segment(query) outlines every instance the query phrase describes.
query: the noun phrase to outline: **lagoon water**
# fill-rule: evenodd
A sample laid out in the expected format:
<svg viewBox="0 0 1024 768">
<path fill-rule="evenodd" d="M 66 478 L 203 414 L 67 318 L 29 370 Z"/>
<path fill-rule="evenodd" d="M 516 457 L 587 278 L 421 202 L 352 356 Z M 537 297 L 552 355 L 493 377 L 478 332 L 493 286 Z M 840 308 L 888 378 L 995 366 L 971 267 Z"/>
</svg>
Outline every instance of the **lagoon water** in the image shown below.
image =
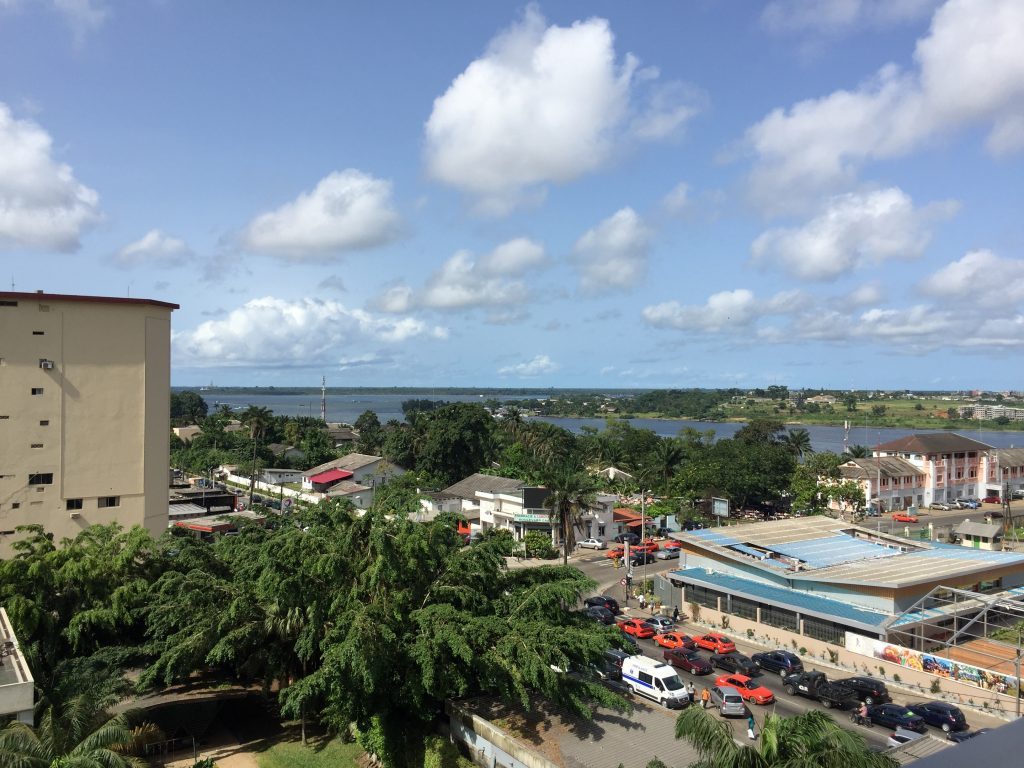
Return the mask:
<svg viewBox="0 0 1024 768">
<path fill-rule="evenodd" d="M 519 400 L 523 396 L 504 393 L 485 393 L 481 395 L 430 395 L 419 392 L 412 393 L 352 394 L 327 396 L 327 420 L 352 424 L 366 410 L 374 410 L 383 424 L 391 419 L 404 420 L 401 403 L 411 398 L 441 400 L 451 402 L 482 402 L 488 399 L 503 400 Z M 218 404 L 227 404 L 234 410 L 241 410 L 251 405 L 267 407 L 277 415 L 320 417 L 320 398 L 313 395 L 228 394 L 224 393 L 209 395 L 202 393 L 212 412 Z M 661 436 L 675 436 L 685 428 L 714 432 L 717 439 L 732 437 L 743 425 L 739 423 L 724 423 L 693 421 L 677 419 L 638 419 L 629 420 L 633 427 L 651 430 Z M 877 428 L 853 423 L 849 431 L 848 445 L 861 444 L 869 447 L 912 434 L 943 430 L 932 430 L 893 428 Z M 842 427 L 815 425 L 802 425 L 809 432 L 814 450 L 842 452 L 844 448 L 844 431 Z M 1024 447 L 1024 431 L 960 430 L 960 434 L 998 448 Z M 605 419 L 592 418 L 536 417 L 578 433 L 585 427 L 604 428 Z"/>
</svg>

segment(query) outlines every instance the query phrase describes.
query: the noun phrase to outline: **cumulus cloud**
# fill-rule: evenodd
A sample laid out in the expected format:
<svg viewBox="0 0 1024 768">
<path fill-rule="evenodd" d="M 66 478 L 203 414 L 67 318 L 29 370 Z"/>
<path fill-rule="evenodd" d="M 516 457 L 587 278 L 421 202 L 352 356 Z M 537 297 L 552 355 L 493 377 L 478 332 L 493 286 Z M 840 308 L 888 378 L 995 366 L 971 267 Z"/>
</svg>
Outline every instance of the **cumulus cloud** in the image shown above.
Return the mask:
<svg viewBox="0 0 1024 768">
<path fill-rule="evenodd" d="M 152 229 L 141 238 L 121 248 L 114 256 L 114 263 L 121 268 L 132 268 L 142 266 L 168 268 L 182 265 L 194 256 L 184 241 L 170 236 L 158 229 Z"/>
<path fill-rule="evenodd" d="M 174 345 L 178 362 L 186 364 L 221 366 L 276 366 L 313 364 L 338 357 L 343 351 L 350 353 L 360 343 L 399 343 L 415 338 L 447 338 L 447 329 L 430 325 L 412 317 L 381 317 L 360 309 L 350 309 L 337 302 L 306 299 L 291 301 L 268 296 L 251 300 L 230 312 L 226 318 L 204 322 L 193 330 L 174 334 Z"/>
<path fill-rule="evenodd" d="M 558 369 L 558 365 L 552 361 L 548 355 L 539 354 L 531 360 L 517 364 L 503 367 L 498 370 L 499 375 L 506 376 L 514 376 L 528 378 L 551 373 Z"/>
<path fill-rule="evenodd" d="M 371 248 L 392 241 L 400 232 L 400 217 L 393 207 L 391 183 L 355 169 L 332 172 L 320 181 L 314 189 L 275 210 L 259 215 L 247 226 L 240 239 L 243 247 L 251 251 L 273 255 L 296 261 L 327 260 L 349 251 Z"/>
<path fill-rule="evenodd" d="M 949 0 L 934 13 L 929 34 L 917 42 L 914 68 L 907 72 L 892 64 L 885 65 L 870 79 L 852 90 L 840 90 L 821 98 L 803 101 L 786 110 L 777 109 L 747 131 L 746 140 L 758 158 L 750 178 L 753 199 L 771 213 L 798 210 L 815 196 L 853 181 L 863 162 L 905 155 L 938 138 L 975 124 L 988 129 L 988 149 L 997 154 L 1024 148 L 1024 58 L 1018 54 L 1024 47 L 1024 5 L 1016 0 Z"/>
<path fill-rule="evenodd" d="M 502 216 L 520 204 L 543 197 L 545 184 L 570 182 L 603 166 L 625 134 L 630 117 L 635 117 L 634 134 L 644 138 L 660 138 L 678 131 L 694 112 L 689 93 L 673 84 L 656 83 L 657 71 L 648 68 L 638 77 L 637 61 L 630 55 L 617 61 L 612 31 L 607 21 L 598 17 L 576 22 L 569 27 L 549 26 L 536 6 L 530 5 L 521 20 L 494 38 L 483 55 L 471 63 L 434 102 L 425 130 L 425 159 L 429 176 L 470 194 L 481 212 Z M 648 90 L 650 102 L 634 112 L 631 102 L 634 86 Z"/>
<path fill-rule="evenodd" d="M 492 310 L 489 322 L 505 325 L 525 317 L 522 312 L 509 312 L 507 308 L 525 302 L 529 293 L 525 282 L 521 278 L 528 272 L 545 266 L 548 258 L 542 245 L 526 238 L 516 238 L 500 245 L 478 259 L 468 250 L 459 251 L 443 263 L 441 267 L 430 276 L 421 290 L 417 291 L 405 284 L 397 284 L 389 287 L 371 302 L 381 312 L 403 313 L 415 308 L 423 308 L 443 311 L 487 308 Z"/>
<path fill-rule="evenodd" d="M 582 235 L 574 246 L 572 260 L 580 275 L 581 289 L 588 293 L 599 293 L 635 286 L 646 273 L 651 237 L 651 232 L 637 213 L 629 207 L 620 210 Z"/>
<path fill-rule="evenodd" d="M 966 303 L 1000 306 L 1008 302 L 1015 303 L 1024 301 L 1024 259 L 1003 258 L 988 250 L 976 250 L 966 254 L 960 259 L 947 265 L 924 280 L 920 287 L 925 294 L 952 300 L 960 300 Z"/>
<path fill-rule="evenodd" d="M 52 139 L 45 130 L 32 121 L 15 119 L 7 105 L 0 101 L 0 249 L 22 248 L 70 252 L 79 249 L 82 234 L 100 220 L 99 194 L 77 181 L 69 165 L 58 162 L 52 157 Z"/>
<path fill-rule="evenodd" d="M 940 0 L 773 0 L 764 8 L 761 18 L 762 24 L 773 33 L 811 32 L 829 34 L 837 34 L 862 26 L 886 26 L 920 19 L 932 12 Z"/>
<path fill-rule="evenodd" d="M 753 292 L 747 289 L 737 289 L 715 293 L 710 296 L 704 305 L 682 305 L 675 300 L 645 307 L 642 313 L 646 322 L 655 327 L 689 330 L 721 331 L 725 329 L 749 326 L 759 316 L 758 305 Z"/>
<path fill-rule="evenodd" d="M 662 208 L 668 213 L 674 215 L 678 215 L 684 212 L 690 204 L 688 183 L 680 182 L 662 199 L 661 204 Z"/>
<path fill-rule="evenodd" d="M 808 280 L 833 280 L 855 269 L 894 259 L 910 260 L 920 257 L 932 236 L 928 225 L 935 220 L 952 214 L 958 206 L 949 202 L 915 208 L 912 199 L 897 187 L 865 193 L 854 193 L 836 196 L 829 200 L 823 212 L 800 227 L 771 229 L 760 235 L 751 246 L 753 262 L 766 266 L 778 268 L 795 277 Z"/>
</svg>

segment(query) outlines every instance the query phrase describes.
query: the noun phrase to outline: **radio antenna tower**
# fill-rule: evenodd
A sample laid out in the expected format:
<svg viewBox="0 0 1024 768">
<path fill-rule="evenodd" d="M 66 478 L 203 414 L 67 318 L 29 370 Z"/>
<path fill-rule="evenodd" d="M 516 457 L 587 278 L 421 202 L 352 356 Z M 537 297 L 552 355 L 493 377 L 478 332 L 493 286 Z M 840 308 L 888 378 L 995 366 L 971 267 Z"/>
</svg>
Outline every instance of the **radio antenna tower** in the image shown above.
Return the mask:
<svg viewBox="0 0 1024 768">
<path fill-rule="evenodd" d="M 321 397 L 320 414 L 322 422 L 326 423 L 327 414 L 326 393 L 326 380 L 325 376 L 322 376 Z"/>
</svg>

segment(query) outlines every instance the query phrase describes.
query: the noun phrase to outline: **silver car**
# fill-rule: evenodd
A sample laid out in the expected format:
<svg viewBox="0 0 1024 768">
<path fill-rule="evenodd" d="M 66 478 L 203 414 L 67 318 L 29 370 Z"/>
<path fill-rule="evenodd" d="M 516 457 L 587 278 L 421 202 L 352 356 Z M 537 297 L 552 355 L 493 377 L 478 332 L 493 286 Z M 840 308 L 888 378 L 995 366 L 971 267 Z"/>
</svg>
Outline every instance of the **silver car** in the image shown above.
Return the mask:
<svg viewBox="0 0 1024 768">
<path fill-rule="evenodd" d="M 713 686 L 710 690 L 710 700 L 713 706 L 719 710 L 721 716 L 725 717 L 734 716 L 745 716 L 747 712 L 743 699 L 738 690 L 731 686 L 726 686 Z"/>
<path fill-rule="evenodd" d="M 607 543 L 597 538 L 588 538 L 577 543 L 578 548 L 585 548 L 597 550 L 603 550 L 607 548 Z"/>
</svg>

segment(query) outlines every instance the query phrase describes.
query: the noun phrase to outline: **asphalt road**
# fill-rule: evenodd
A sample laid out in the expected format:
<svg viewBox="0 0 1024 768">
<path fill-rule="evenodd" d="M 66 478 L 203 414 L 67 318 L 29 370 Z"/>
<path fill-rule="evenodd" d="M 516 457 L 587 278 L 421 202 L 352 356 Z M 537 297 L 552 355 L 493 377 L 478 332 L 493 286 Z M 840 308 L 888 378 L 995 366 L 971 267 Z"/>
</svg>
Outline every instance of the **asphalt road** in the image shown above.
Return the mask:
<svg viewBox="0 0 1024 768">
<path fill-rule="evenodd" d="M 983 504 L 979 509 L 929 510 L 921 510 L 917 513 L 918 523 L 901 523 L 892 521 L 890 514 L 866 518 L 860 525 L 870 528 L 899 535 L 914 534 L 927 529 L 930 522 L 936 530 L 956 526 L 965 520 L 969 519 L 975 522 L 986 522 L 986 514 L 993 512 L 1006 512 L 1001 504 Z M 1024 523 L 1024 500 L 1011 501 L 1011 514 L 1014 519 Z"/>
</svg>

